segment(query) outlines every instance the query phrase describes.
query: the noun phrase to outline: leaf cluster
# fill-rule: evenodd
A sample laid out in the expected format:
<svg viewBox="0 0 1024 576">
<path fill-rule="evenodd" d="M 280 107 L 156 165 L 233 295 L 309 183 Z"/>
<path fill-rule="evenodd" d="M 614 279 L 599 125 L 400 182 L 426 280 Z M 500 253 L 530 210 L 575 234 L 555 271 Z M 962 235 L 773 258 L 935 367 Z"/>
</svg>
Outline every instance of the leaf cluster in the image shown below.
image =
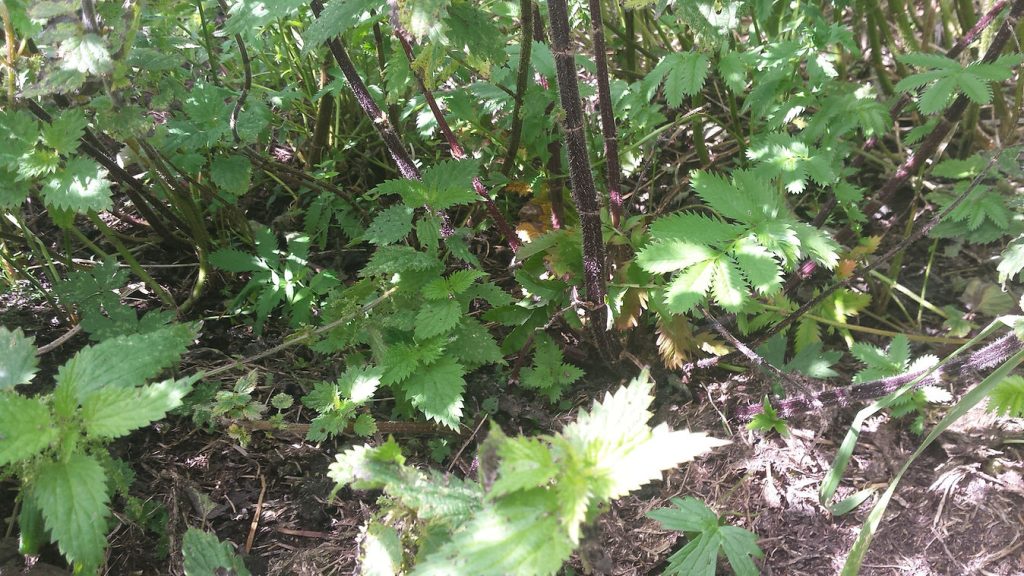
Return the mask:
<svg viewBox="0 0 1024 576">
<path fill-rule="evenodd" d="M 376 448 L 358 447 L 339 455 L 328 474 L 339 486 L 350 485 L 357 489 L 384 489 L 394 514 L 403 509 L 415 513 L 416 524 L 400 529 L 373 524 L 367 530 L 369 541 L 363 559 L 364 566 L 406 566 L 401 543 L 404 539 L 417 553 L 409 574 L 535 575 L 555 574 L 580 541 L 582 527 L 593 522 L 598 512 L 608 503 L 659 477 L 661 472 L 726 443 L 698 433 L 669 430 L 666 425 L 648 426 L 652 384 L 646 373 L 579 416 L 559 434 L 537 437 L 508 437 L 495 427 L 481 447 L 481 482 L 464 481 L 408 466 L 393 440 Z"/>
<path fill-rule="evenodd" d="M 175 363 L 195 336 L 192 326 L 172 325 L 148 333 L 115 337 L 83 349 L 58 369 L 52 393 L 26 397 L 15 389 L 32 381 L 37 364 L 33 343 L 18 330 L 0 329 L 0 471 L 21 479 L 22 515 L 18 521 L 23 530 L 44 526 L 69 561 L 84 573 L 94 572 L 103 561 L 111 494 L 109 478 L 113 476 L 112 461 L 104 447 L 112 440 L 154 422 L 182 403 L 182 399 L 191 389 L 195 377 L 165 380 L 144 384 Z M 28 538 L 32 546 L 40 546 L 47 539 L 37 536 Z M 27 554 L 38 554 L 38 547 L 22 551 Z"/>
</svg>

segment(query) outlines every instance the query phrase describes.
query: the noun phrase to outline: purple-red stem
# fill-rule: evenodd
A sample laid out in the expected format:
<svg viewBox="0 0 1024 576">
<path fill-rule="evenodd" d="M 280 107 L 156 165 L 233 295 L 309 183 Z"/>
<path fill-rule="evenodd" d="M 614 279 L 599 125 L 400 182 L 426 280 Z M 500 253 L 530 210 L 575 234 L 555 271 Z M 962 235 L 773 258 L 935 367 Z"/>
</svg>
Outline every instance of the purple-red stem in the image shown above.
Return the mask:
<svg viewBox="0 0 1024 576">
<path fill-rule="evenodd" d="M 605 256 L 599 200 L 591 169 L 585 134 L 584 120 L 575 64 L 575 53 L 571 46 L 567 4 L 565 0 L 548 0 L 552 51 L 555 61 L 557 82 L 560 101 L 564 114 L 564 133 L 568 159 L 571 194 L 579 216 L 582 235 L 583 263 L 587 301 L 589 305 L 591 326 L 599 351 L 606 360 L 615 359 L 617 346 L 607 331 L 607 309 L 604 301 L 606 293 Z"/>
<path fill-rule="evenodd" d="M 600 0 L 589 0 L 595 59 L 597 71 L 598 101 L 604 145 L 609 202 L 609 212 L 612 226 L 618 229 L 623 209 L 620 187 L 620 167 L 614 113 L 611 97 L 602 12 Z"/>
<path fill-rule="evenodd" d="M 444 137 L 448 144 L 451 157 L 458 161 L 468 157 L 450 127 L 432 92 L 426 85 L 420 72 L 414 69 L 415 56 L 410 36 L 401 24 L 396 0 L 389 0 L 391 22 L 395 36 L 399 41 L 409 62 L 418 85 Z M 514 230 L 494 203 L 480 178 L 475 176 L 472 181 L 473 189 L 483 200 L 489 214 L 501 232 L 510 248 L 515 252 L 520 245 Z"/>
</svg>

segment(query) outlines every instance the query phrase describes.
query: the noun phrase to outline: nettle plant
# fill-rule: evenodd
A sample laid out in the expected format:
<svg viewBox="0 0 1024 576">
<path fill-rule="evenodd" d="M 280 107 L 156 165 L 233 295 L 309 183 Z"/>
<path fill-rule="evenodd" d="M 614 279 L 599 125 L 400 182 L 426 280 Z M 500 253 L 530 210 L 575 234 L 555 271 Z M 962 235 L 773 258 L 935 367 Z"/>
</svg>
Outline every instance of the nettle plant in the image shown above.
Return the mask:
<svg viewBox="0 0 1024 576">
<path fill-rule="evenodd" d="M 111 513 L 111 481 L 121 473 L 106 447 L 111 441 L 163 418 L 167 412 L 179 406 L 197 377 L 171 378 L 146 384 L 166 369 L 175 365 L 196 335 L 193 326 L 173 325 L 144 334 L 115 337 L 83 349 L 58 369 L 51 392 L 29 396 L 18 392 L 17 387 L 31 384 L 39 363 L 33 343 L 20 330 L 0 329 L 0 475 L 19 478 L 21 553 L 38 555 L 40 548 L 52 539 L 78 573 L 94 574 L 103 562 Z"/>
<path fill-rule="evenodd" d="M 583 531 L 609 503 L 660 477 L 662 472 L 728 443 L 696 432 L 670 430 L 665 423 L 652 428 L 647 424 L 653 384 L 646 372 L 576 417 L 561 433 L 537 437 L 507 436 L 495 426 L 479 449 L 480 479 L 464 480 L 409 465 L 393 439 L 378 447 L 360 446 L 338 455 L 328 472 L 339 488 L 349 485 L 357 489 L 383 489 L 382 508 L 366 528 L 361 561 L 364 572 L 396 574 L 554 575 L 579 545 Z"/>
<path fill-rule="evenodd" d="M 368 242 L 378 246 L 361 272 L 362 280 L 350 286 L 335 290 L 325 305 L 324 323 L 343 317 L 378 293 L 378 288 L 395 291 L 388 301 L 375 307 L 368 317 L 362 316 L 335 329 L 313 346 L 316 351 L 333 353 L 370 351 L 365 367 L 357 368 L 377 375 L 373 381 L 392 389 L 400 412 L 416 412 L 455 430 L 462 416 L 466 373 L 486 365 L 503 364 L 502 352 L 484 324 L 477 318 L 478 302 L 500 307 L 512 303 L 512 298 L 493 283 L 485 280 L 487 274 L 478 269 L 479 262 L 463 240 L 469 231 L 455 227 L 442 243 L 442 221 L 436 212 L 473 203 L 480 199 L 470 186 L 478 168 L 474 161 L 446 161 L 424 171 L 422 180 L 390 180 L 373 189 L 376 195 L 397 195 L 402 201 L 380 211 L 363 235 Z M 322 423 L 341 418 L 347 410 L 327 410 L 335 404 L 318 398 L 310 400 L 320 413 Z M 338 431 L 336 424 L 322 429 L 315 427 L 317 437 Z M 450 260 L 457 262 L 451 270 L 444 263 Z M 409 244 L 411 235 L 418 249 Z"/>
</svg>

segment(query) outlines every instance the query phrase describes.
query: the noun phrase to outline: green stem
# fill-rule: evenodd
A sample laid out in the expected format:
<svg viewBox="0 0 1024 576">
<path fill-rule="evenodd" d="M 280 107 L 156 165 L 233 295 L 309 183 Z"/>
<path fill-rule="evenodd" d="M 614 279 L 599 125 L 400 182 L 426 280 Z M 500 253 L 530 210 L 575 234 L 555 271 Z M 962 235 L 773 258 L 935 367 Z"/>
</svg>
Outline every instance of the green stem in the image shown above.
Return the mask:
<svg viewBox="0 0 1024 576">
<path fill-rule="evenodd" d="M 143 269 L 139 262 L 95 212 L 90 212 L 88 218 L 110 244 L 114 246 L 120 255 L 136 275 L 151 288 L 160 300 L 167 306 L 177 312 L 177 305 L 169 292 L 153 279 L 151 275 Z"/>
</svg>

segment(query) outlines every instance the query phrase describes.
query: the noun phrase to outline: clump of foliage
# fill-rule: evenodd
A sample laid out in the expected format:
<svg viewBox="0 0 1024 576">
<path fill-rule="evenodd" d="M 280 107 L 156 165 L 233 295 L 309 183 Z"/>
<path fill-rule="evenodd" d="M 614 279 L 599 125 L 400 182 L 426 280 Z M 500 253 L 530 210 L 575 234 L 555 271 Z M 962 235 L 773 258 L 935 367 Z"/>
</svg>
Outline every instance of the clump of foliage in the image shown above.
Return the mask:
<svg viewBox="0 0 1024 576">
<path fill-rule="evenodd" d="M 645 373 L 596 404 L 590 412 L 584 411 L 560 433 L 535 437 L 509 437 L 494 427 L 480 449 L 480 477 L 478 481 L 456 479 L 432 470 L 423 471 L 407 464 L 397 444 L 391 440 L 378 447 L 361 446 L 339 455 L 328 472 L 339 488 L 348 484 L 357 489 L 383 489 L 386 495 L 379 517 L 365 530 L 363 570 L 389 567 L 390 573 L 431 574 L 452 573 L 486 575 L 516 574 L 531 575 L 555 574 L 580 542 L 582 531 L 608 503 L 659 477 L 662 472 L 727 442 L 687 431 L 670 431 L 664 423 L 652 428 L 647 423 L 653 383 Z M 404 554 L 405 545 L 415 552 L 410 558 Z"/>
<path fill-rule="evenodd" d="M 182 398 L 189 392 L 196 377 L 172 378 L 149 384 L 145 383 L 175 364 L 195 336 L 194 328 L 187 325 L 173 325 L 144 334 L 116 337 L 85 348 L 58 369 L 51 392 L 33 396 L 22 395 L 15 388 L 31 383 L 38 366 L 35 348 L 20 330 L 0 329 L 0 472 L 21 480 L 19 525 L 22 529 L 22 553 L 35 554 L 50 537 L 79 572 L 94 573 L 103 560 L 110 513 L 110 478 L 118 471 L 105 447 L 113 440 L 160 419 L 182 403 Z"/>
<path fill-rule="evenodd" d="M 693 575 L 712 576 L 716 575 L 718 554 L 724 553 L 736 576 L 754 576 L 760 573 L 751 558 L 763 558 L 763 552 L 757 545 L 757 535 L 747 530 L 726 524 L 700 500 L 692 497 L 672 498 L 673 508 L 662 508 L 648 512 L 647 516 L 656 520 L 666 529 L 685 533 L 689 541 L 686 545 L 668 558 L 669 564 L 663 574 L 667 576 L 677 575 L 684 576 Z"/>
</svg>

